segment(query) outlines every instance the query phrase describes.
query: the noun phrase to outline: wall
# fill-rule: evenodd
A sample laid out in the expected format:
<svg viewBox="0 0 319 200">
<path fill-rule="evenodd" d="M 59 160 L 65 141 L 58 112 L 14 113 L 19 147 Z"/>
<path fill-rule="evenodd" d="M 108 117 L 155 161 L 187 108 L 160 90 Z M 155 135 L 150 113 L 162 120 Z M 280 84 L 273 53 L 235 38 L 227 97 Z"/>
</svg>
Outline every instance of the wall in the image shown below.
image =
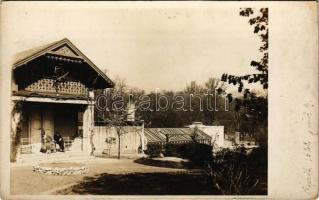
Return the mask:
<svg viewBox="0 0 319 200">
<path fill-rule="evenodd" d="M 118 140 L 116 132 L 115 127 L 101 126 L 95 126 L 94 129 L 94 137 L 93 139 L 96 150 L 96 153 L 102 153 L 103 151 L 107 153 L 113 154 L 117 154 L 118 144 Z M 124 128 L 125 134 L 121 136 L 121 153 L 128 154 L 133 154 L 138 153 L 138 149 L 141 145 L 141 141 L 139 132 L 141 132 L 141 127 L 139 126 L 127 126 L 125 127 Z M 105 142 L 107 137 L 109 141 L 112 138 L 114 138 L 114 142 L 112 144 L 108 144 Z"/>
<path fill-rule="evenodd" d="M 208 126 L 201 124 L 193 124 L 188 127 L 193 128 L 197 127 L 200 130 L 204 132 L 208 135 L 212 137 L 212 141 L 217 148 L 221 148 L 224 147 L 224 126 Z"/>
<path fill-rule="evenodd" d="M 200 126 L 202 127 L 197 127 L 208 135 L 212 137 L 212 141 L 215 141 L 215 145 L 217 145 L 219 147 L 223 147 L 224 145 L 224 126 Z"/>
</svg>

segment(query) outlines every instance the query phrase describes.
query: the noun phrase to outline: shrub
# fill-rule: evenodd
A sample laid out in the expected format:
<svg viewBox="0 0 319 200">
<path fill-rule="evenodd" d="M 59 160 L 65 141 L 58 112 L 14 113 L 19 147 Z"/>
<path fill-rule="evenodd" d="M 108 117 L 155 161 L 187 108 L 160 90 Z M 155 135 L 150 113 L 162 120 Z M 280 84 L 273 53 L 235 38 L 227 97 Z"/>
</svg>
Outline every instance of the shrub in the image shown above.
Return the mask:
<svg viewBox="0 0 319 200">
<path fill-rule="evenodd" d="M 186 162 L 177 162 L 165 160 L 158 160 L 150 158 L 140 158 L 134 161 L 135 162 L 141 164 L 153 166 L 159 167 L 174 168 L 182 169 L 187 168 L 191 168 L 193 167 L 190 163 Z"/>
<path fill-rule="evenodd" d="M 268 161 L 268 155 L 267 153 L 268 151 L 266 146 L 261 146 L 258 148 L 256 148 L 252 150 L 252 151 L 248 156 L 248 161 L 252 167 L 266 167 L 268 164 L 267 159 Z"/>
<path fill-rule="evenodd" d="M 212 147 L 209 145 L 197 143 L 191 143 L 189 144 L 183 148 L 182 149 L 184 150 L 183 153 L 185 157 L 189 159 L 195 164 L 200 166 L 207 162 L 211 162 L 212 158 Z"/>
<path fill-rule="evenodd" d="M 174 144 L 170 143 L 164 144 L 166 145 L 149 144 L 147 145 L 148 149 L 145 153 L 151 157 L 157 157 L 162 153 L 167 157 L 177 157 L 185 159 L 189 159 L 191 161 L 196 165 L 205 165 L 203 164 L 212 160 L 212 147 L 209 145 L 192 142 L 193 143 Z"/>
<path fill-rule="evenodd" d="M 164 152 L 163 146 L 159 144 L 148 144 L 147 146 L 147 150 L 144 152 L 148 155 L 150 155 L 148 156 L 152 158 L 156 157 L 159 157 L 160 154 Z"/>
<path fill-rule="evenodd" d="M 206 163 L 206 170 L 208 177 L 215 188 L 219 190 L 222 194 L 227 195 L 246 195 L 251 193 L 256 192 L 256 188 L 263 178 L 259 171 L 267 167 L 266 162 L 267 164 L 267 150 L 260 148 L 254 149 L 251 153 L 247 155 L 245 148 L 240 147 L 234 150 L 226 149 L 216 153 L 212 162 Z M 261 156 L 263 162 L 257 162 L 260 161 Z M 261 167 L 259 170 L 257 166 Z"/>
</svg>

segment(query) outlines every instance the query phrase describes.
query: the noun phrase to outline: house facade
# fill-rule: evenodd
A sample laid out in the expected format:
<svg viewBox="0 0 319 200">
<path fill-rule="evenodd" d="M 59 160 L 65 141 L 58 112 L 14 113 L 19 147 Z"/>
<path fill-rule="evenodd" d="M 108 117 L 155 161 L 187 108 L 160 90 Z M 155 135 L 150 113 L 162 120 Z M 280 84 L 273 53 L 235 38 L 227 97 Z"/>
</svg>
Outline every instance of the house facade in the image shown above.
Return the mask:
<svg viewBox="0 0 319 200">
<path fill-rule="evenodd" d="M 12 142 L 20 140 L 21 142 L 17 151 L 20 153 L 39 153 L 41 146 L 41 131 L 44 130 L 46 134 L 52 137 L 55 132 L 59 132 L 65 140 L 67 147 L 73 151 L 80 151 L 89 153 L 91 149 L 90 137 L 93 137 L 94 129 L 94 90 L 110 88 L 114 86 L 113 82 L 69 40 L 67 38 L 36 48 L 25 51 L 18 54 L 15 59 L 12 70 L 12 111 L 11 136 Z"/>
</svg>

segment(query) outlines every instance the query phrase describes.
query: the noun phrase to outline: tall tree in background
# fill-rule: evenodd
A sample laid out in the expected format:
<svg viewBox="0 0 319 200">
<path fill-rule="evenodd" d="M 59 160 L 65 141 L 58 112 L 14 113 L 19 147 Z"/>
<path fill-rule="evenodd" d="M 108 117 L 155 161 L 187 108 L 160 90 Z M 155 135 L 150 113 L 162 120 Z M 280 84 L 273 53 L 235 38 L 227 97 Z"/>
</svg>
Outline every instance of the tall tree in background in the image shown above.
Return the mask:
<svg viewBox="0 0 319 200">
<path fill-rule="evenodd" d="M 267 118 L 268 114 L 268 99 L 267 94 L 265 97 L 259 96 L 259 97 L 253 92 L 252 92 L 247 88 L 245 88 L 244 83 L 249 84 L 260 84 L 267 93 L 268 86 L 268 26 L 268 8 L 255 9 L 249 8 L 241 8 L 239 14 L 241 16 L 249 18 L 248 22 L 253 28 L 254 34 L 257 34 L 261 41 L 261 45 L 258 50 L 262 54 L 262 58 L 259 60 L 251 60 L 250 66 L 256 68 L 256 73 L 240 76 L 228 74 L 222 74 L 221 80 L 230 84 L 237 86 L 238 92 L 242 94 L 243 96 L 235 99 L 235 108 L 236 115 L 243 116 L 247 117 L 246 121 L 250 121 L 253 126 L 251 132 L 258 134 L 255 136 L 263 139 L 259 139 L 261 143 L 267 143 L 267 128 L 268 122 Z M 232 94 L 226 94 L 230 103 L 233 99 Z M 220 92 L 225 90 L 219 89 Z"/>
<path fill-rule="evenodd" d="M 203 111 L 209 114 L 210 118 L 211 124 L 218 123 L 217 121 L 216 123 L 216 116 L 217 112 L 223 110 L 225 105 L 223 104 L 225 103 L 223 98 L 217 92 L 220 87 L 223 91 L 224 90 L 226 89 L 226 85 L 224 81 L 223 83 L 220 79 L 211 77 L 204 83 L 204 86 L 207 94 L 211 94 L 212 96 L 211 101 L 215 101 L 210 103 L 213 105 L 214 105 L 214 107 L 213 111 L 209 111 L 206 109 Z M 209 103 L 208 101 L 207 104 Z"/>
</svg>

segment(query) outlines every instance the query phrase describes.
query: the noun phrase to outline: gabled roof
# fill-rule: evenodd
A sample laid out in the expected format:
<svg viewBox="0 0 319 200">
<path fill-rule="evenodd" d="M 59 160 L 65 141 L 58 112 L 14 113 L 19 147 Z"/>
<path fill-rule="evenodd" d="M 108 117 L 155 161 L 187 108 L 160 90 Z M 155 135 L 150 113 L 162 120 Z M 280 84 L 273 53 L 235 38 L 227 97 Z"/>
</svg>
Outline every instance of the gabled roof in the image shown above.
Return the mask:
<svg viewBox="0 0 319 200">
<path fill-rule="evenodd" d="M 48 53 L 74 58 L 81 59 L 83 60 L 92 68 L 107 82 L 112 86 L 114 86 L 114 83 L 107 77 L 105 73 L 104 73 L 88 58 L 69 40 L 69 39 L 65 38 L 64 39 L 31 49 L 16 54 L 15 59 L 13 66 L 13 69 L 17 68 L 35 59 Z"/>
<path fill-rule="evenodd" d="M 170 136 L 169 137 L 169 141 L 172 142 L 184 142 L 189 141 L 189 142 L 193 141 L 192 136 L 194 129 L 190 128 L 144 128 L 144 133 L 147 139 L 148 143 L 166 143 L 166 135 Z M 211 139 L 212 138 L 202 131 L 198 129 L 196 131 L 197 136 L 196 140 L 205 140 L 210 141 Z"/>
</svg>

